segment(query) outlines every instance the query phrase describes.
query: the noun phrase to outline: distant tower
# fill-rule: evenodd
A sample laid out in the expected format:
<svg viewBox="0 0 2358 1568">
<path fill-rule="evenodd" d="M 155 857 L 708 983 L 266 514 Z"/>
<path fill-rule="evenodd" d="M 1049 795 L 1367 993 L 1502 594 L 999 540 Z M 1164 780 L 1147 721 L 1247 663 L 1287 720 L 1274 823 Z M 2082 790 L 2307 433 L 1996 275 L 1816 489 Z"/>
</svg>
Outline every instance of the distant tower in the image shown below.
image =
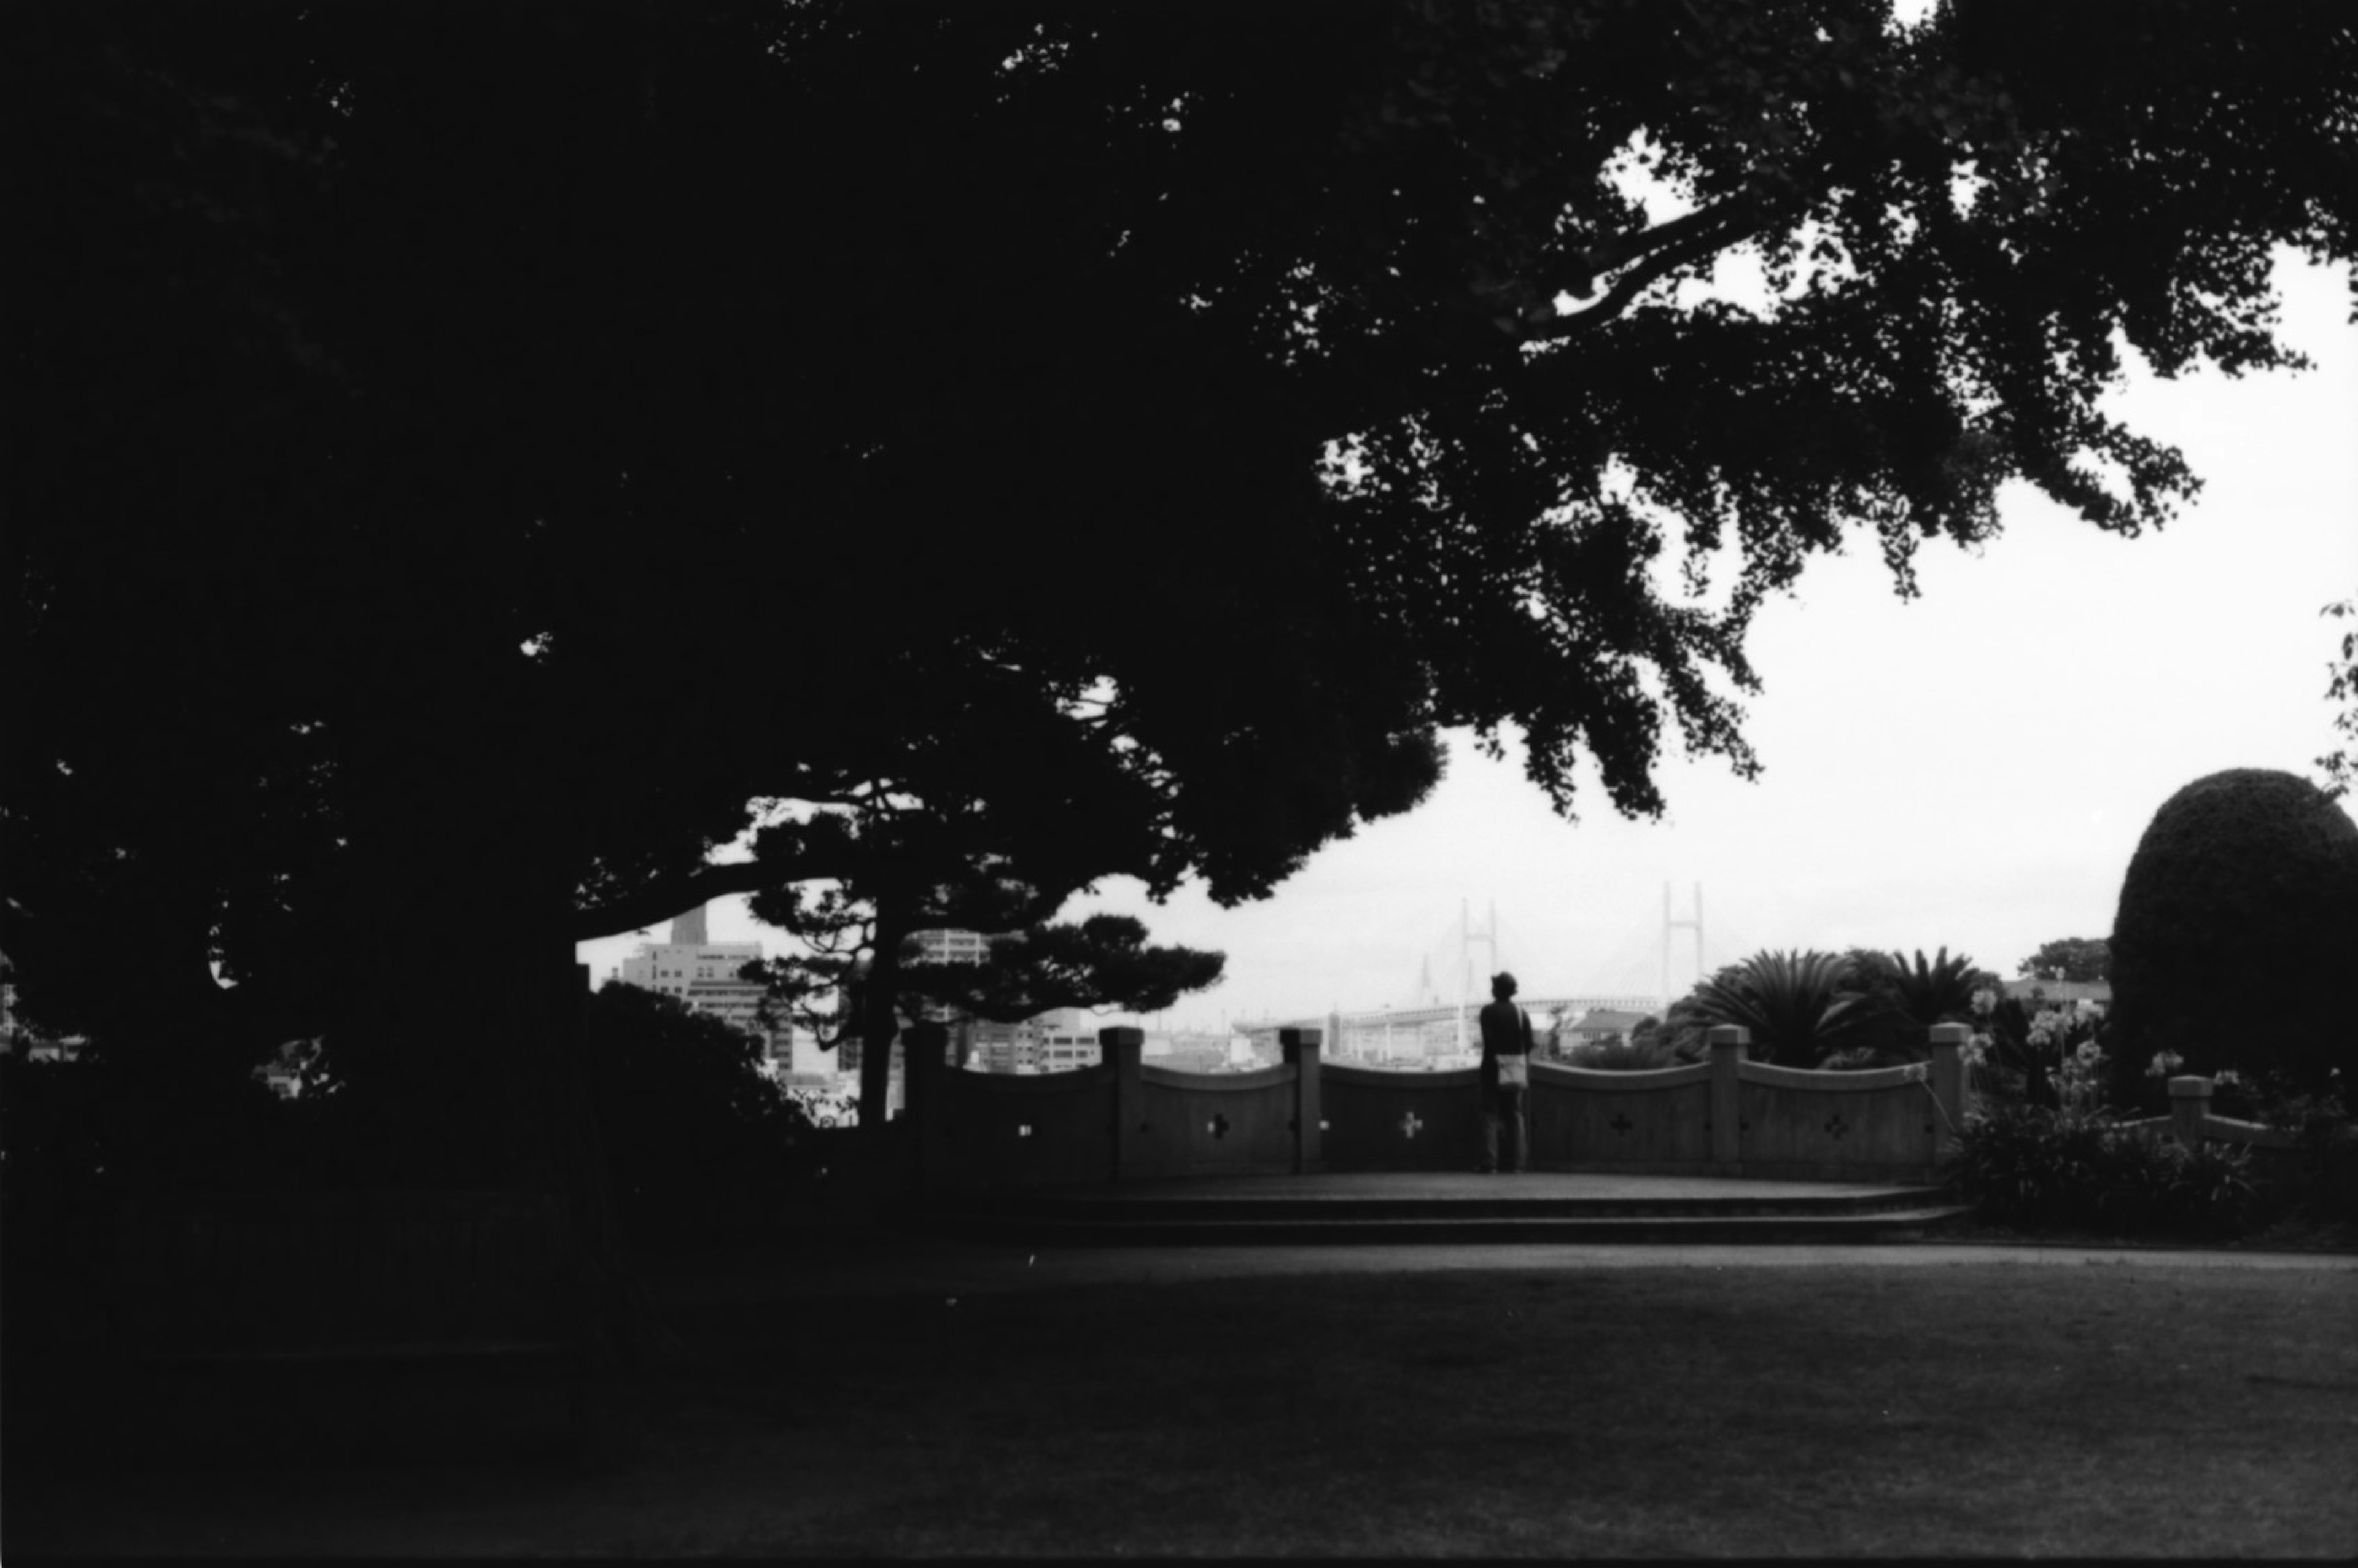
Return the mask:
<svg viewBox="0 0 2358 1568">
<path fill-rule="evenodd" d="M 1457 1013 L 1457 1048 L 1461 1054 L 1468 1049 L 1467 1019 L 1473 988 L 1472 944 L 1477 937 L 1486 944 L 1489 968 L 1485 973 L 1484 989 L 1487 994 L 1488 976 L 1498 971 L 1497 920 L 1494 900 L 1488 905 L 1488 922 L 1486 929 L 1478 933 L 1472 931 L 1468 901 L 1461 899 L 1460 991 Z"/>
<path fill-rule="evenodd" d="M 1699 882 L 1693 885 L 1693 914 L 1691 920 L 1673 920 L 1671 913 L 1671 885 L 1667 881 L 1664 885 L 1664 903 L 1661 967 L 1661 1002 L 1666 1009 L 1680 995 L 1671 989 L 1671 953 L 1673 930 L 1691 929 L 1694 934 L 1695 977 L 1698 984 L 1703 978 L 1703 900 Z"/>
<path fill-rule="evenodd" d="M 704 946 L 709 942 L 706 905 L 699 904 L 693 910 L 676 918 L 672 925 L 670 943 L 676 946 Z"/>
<path fill-rule="evenodd" d="M 1421 960 L 1420 974 L 1412 1005 L 1420 1008 L 1437 1005 L 1437 996 L 1431 975 L 1429 956 Z"/>
</svg>

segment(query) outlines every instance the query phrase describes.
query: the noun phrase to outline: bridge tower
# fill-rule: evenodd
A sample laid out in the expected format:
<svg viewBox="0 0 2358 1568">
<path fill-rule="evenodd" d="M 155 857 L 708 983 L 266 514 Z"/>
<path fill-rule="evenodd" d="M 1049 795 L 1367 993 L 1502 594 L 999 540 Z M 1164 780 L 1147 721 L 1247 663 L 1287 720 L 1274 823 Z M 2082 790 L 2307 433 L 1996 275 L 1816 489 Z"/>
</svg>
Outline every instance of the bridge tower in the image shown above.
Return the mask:
<svg viewBox="0 0 2358 1568">
<path fill-rule="evenodd" d="M 1498 971 L 1498 958 L 1495 900 L 1489 902 L 1487 925 L 1480 933 L 1471 929 L 1468 902 L 1461 897 L 1460 983 L 1456 1023 L 1456 1046 L 1461 1054 L 1468 1049 L 1467 1017 L 1473 986 L 1472 945 L 1476 939 L 1483 940 L 1487 946 L 1488 968 L 1484 970 L 1487 989 L 1487 977 Z"/>
<path fill-rule="evenodd" d="M 1698 984 L 1703 977 L 1704 957 L 1703 898 L 1699 881 L 1693 886 L 1693 914 L 1690 920 L 1676 920 L 1672 918 L 1671 884 L 1666 880 L 1663 892 L 1664 899 L 1661 965 L 1661 992 L 1665 1010 L 1682 994 L 1671 989 L 1671 949 L 1673 930 L 1691 929 L 1694 934 L 1695 977 Z"/>
</svg>

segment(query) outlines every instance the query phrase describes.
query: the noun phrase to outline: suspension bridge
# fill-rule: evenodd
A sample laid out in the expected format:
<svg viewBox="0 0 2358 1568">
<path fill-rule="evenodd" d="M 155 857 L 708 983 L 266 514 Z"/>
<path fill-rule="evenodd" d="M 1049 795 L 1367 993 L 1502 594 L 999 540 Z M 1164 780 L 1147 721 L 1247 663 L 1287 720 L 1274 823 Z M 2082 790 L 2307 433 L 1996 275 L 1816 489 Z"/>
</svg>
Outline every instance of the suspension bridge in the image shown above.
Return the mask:
<svg viewBox="0 0 2358 1568">
<path fill-rule="evenodd" d="M 1706 940 L 1702 885 L 1693 885 L 1687 914 L 1675 913 L 1671 885 L 1665 882 L 1660 932 L 1630 936 L 1589 970 L 1587 983 L 1566 989 L 1529 982 L 1555 966 L 1503 940 L 1495 902 L 1478 921 L 1468 901 L 1463 901 L 1457 920 L 1422 953 L 1414 988 L 1403 1002 L 1369 1009 L 1333 1010 L 1324 1014 L 1241 1022 L 1233 1027 L 1265 1047 L 1273 1046 L 1278 1030 L 1292 1027 L 1321 1029 L 1329 1056 L 1403 1065 L 1453 1065 L 1479 1054 L 1478 1011 L 1489 1000 L 1488 976 L 1504 969 L 1520 974 L 1527 983 L 1516 998 L 1541 1033 L 1554 1028 L 1565 1041 L 1585 1021 L 1595 1032 L 1625 1030 L 1640 1017 L 1658 1016 L 1697 980 L 1748 948 L 1730 945 L 1725 918 L 1714 918 L 1715 939 Z"/>
</svg>

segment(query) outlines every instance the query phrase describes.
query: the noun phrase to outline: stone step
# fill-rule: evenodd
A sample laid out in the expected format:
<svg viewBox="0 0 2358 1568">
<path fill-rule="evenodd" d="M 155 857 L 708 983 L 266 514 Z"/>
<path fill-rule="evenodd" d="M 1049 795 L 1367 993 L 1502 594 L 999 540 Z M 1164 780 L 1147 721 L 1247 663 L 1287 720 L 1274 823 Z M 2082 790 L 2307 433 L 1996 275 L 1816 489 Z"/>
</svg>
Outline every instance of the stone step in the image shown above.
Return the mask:
<svg viewBox="0 0 2358 1568">
<path fill-rule="evenodd" d="M 1484 1184 L 1500 1190 L 1467 1195 L 1291 1195 L 1266 1191 L 1249 1195 L 1130 1194 L 1109 1191 L 978 1194 L 936 1199 L 936 1209 L 966 1216 L 1098 1222 L 1128 1221 L 1152 1223 L 1455 1221 L 1480 1219 L 1581 1219 L 1824 1217 L 1926 1210 L 1948 1204 L 1952 1195 L 1940 1187 L 1912 1187 L 1819 1194 L 1790 1193 L 1757 1197 L 1724 1194 L 1592 1196 L 1515 1191 L 1515 1177 Z"/>
<path fill-rule="evenodd" d="M 1044 1211 L 929 1208 L 906 1215 L 904 1224 L 927 1232 L 996 1242 L 1081 1246 L 1353 1245 L 1682 1244 L 1885 1244 L 1915 1240 L 1970 1212 L 1969 1206 L 1944 1204 L 1861 1212 L 1726 1214 L 1455 1214 L 1444 1217 L 1369 1217 L 1338 1213 L 1296 1217 L 1159 1216 L 1142 1212 L 1072 1214 Z"/>
</svg>

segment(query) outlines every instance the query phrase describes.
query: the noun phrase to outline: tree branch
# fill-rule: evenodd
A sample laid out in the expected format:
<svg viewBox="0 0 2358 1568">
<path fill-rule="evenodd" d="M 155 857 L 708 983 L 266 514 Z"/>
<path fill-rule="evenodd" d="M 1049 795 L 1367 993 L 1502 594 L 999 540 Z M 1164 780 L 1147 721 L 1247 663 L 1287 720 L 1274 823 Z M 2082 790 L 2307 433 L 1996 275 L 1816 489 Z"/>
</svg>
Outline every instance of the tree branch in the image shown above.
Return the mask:
<svg viewBox="0 0 2358 1568">
<path fill-rule="evenodd" d="M 1749 198 L 1738 198 L 1664 223 L 1639 235 L 1617 238 L 1574 260 L 1584 270 L 1584 285 L 1594 273 L 1587 270 L 1600 261 L 1604 266 L 1618 265 L 1634 255 L 1645 258 L 1619 276 L 1599 302 L 1585 310 L 1535 323 L 1525 333 L 1525 341 L 1553 341 L 1592 329 L 1621 315 L 1640 292 L 1669 273 L 1742 241 L 1758 229 L 1759 220 Z"/>
<path fill-rule="evenodd" d="M 741 862 L 705 865 L 688 872 L 662 879 L 639 891 L 573 913 L 568 929 L 569 939 L 579 942 L 631 932 L 667 920 L 715 898 L 791 882 L 842 878 L 853 869 L 849 857 L 839 863 L 825 856 L 798 861 L 791 870 L 756 860 Z"/>
</svg>

